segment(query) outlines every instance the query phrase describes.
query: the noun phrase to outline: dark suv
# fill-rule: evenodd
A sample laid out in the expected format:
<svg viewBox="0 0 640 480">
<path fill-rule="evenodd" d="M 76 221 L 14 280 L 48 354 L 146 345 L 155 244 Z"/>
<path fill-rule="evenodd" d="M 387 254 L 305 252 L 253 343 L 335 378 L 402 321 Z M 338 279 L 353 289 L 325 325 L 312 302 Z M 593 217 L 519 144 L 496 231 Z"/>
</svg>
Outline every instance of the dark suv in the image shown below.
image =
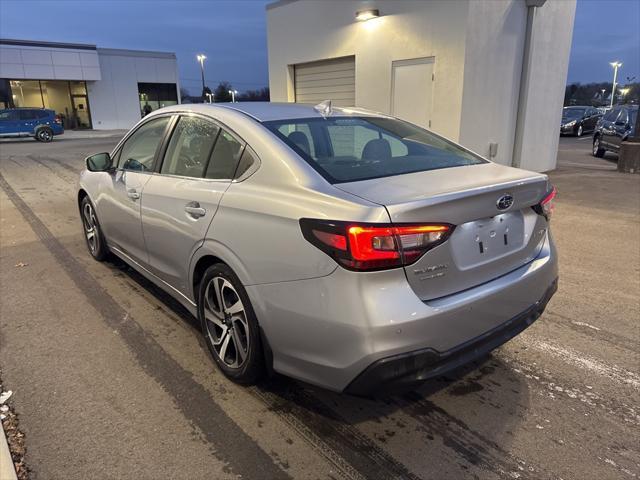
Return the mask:
<svg viewBox="0 0 640 480">
<path fill-rule="evenodd" d="M 16 108 L 0 110 L 0 138 L 15 137 L 34 137 L 37 141 L 50 142 L 55 135 L 63 134 L 64 130 L 61 119 L 53 110 L 37 108 Z"/>
<path fill-rule="evenodd" d="M 621 142 L 625 141 L 634 130 L 638 112 L 638 105 L 619 105 L 607 112 L 598 123 L 593 138 L 593 155 L 597 157 L 603 157 L 606 151 L 618 152 L 621 146 Z"/>
</svg>

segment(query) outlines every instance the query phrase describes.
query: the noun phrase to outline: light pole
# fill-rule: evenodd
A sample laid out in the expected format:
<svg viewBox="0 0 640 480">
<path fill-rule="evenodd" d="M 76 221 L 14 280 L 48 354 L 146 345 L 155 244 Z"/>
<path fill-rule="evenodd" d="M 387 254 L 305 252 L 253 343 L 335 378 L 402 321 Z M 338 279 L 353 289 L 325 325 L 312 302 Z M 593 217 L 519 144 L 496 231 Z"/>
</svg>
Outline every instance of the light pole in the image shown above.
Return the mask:
<svg viewBox="0 0 640 480">
<path fill-rule="evenodd" d="M 214 95 L 213 93 L 206 93 L 206 95 L 208 98 L 209 103 L 211 104 L 213 99 Z"/>
<path fill-rule="evenodd" d="M 616 86 L 618 68 L 622 66 L 622 62 L 610 62 L 610 64 L 614 69 L 614 76 L 613 78 L 612 89 L 610 107 L 611 109 L 613 106 L 614 101 Z"/>
<path fill-rule="evenodd" d="M 231 95 L 232 99 L 232 103 L 235 103 L 235 95 L 239 92 L 236 90 L 230 90 L 227 92 Z"/>
<path fill-rule="evenodd" d="M 201 69 L 202 88 L 202 92 L 204 96 L 205 90 L 205 82 L 204 65 L 204 61 L 207 57 L 203 54 L 198 54 L 197 56 L 197 60 L 199 61 Z"/>
</svg>

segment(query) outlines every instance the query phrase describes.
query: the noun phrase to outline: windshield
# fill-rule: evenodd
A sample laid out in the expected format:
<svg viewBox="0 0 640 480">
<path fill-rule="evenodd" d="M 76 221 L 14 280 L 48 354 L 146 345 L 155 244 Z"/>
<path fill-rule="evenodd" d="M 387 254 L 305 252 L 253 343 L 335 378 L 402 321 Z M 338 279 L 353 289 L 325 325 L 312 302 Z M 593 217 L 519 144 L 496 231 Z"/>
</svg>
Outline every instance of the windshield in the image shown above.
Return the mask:
<svg viewBox="0 0 640 480">
<path fill-rule="evenodd" d="M 563 111 L 563 118 L 566 119 L 575 119 L 582 118 L 585 112 L 585 109 L 579 108 L 565 108 Z"/>
<path fill-rule="evenodd" d="M 263 122 L 265 126 L 286 143 L 331 183 L 349 182 L 444 168 L 485 163 L 485 160 L 438 136 L 411 124 L 396 119 L 377 117 L 335 117 L 329 118 L 294 119 Z"/>
</svg>

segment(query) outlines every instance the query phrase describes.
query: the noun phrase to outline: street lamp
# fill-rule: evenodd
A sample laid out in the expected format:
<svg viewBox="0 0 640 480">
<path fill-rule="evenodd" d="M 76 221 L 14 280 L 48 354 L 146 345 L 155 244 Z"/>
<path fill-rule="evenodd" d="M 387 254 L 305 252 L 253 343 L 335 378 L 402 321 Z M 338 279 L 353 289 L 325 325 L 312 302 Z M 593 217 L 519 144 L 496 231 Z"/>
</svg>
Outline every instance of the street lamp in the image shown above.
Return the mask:
<svg viewBox="0 0 640 480">
<path fill-rule="evenodd" d="M 228 92 L 232 97 L 232 103 L 235 103 L 235 95 L 239 92 L 236 90 L 229 90 Z"/>
<path fill-rule="evenodd" d="M 203 54 L 198 54 L 197 56 L 197 60 L 199 61 L 201 69 L 202 87 L 202 91 L 204 95 L 205 89 L 205 82 L 204 65 L 204 61 L 207 57 Z"/>
<path fill-rule="evenodd" d="M 214 97 L 214 94 L 209 92 L 207 92 L 206 95 L 208 98 L 208 103 L 210 103 L 211 104 Z"/>
<path fill-rule="evenodd" d="M 610 62 L 610 64 L 614 69 L 614 74 L 612 88 L 611 99 L 610 108 L 614 107 L 613 106 L 615 94 L 618 69 L 618 68 L 622 66 L 622 62 Z"/>
</svg>

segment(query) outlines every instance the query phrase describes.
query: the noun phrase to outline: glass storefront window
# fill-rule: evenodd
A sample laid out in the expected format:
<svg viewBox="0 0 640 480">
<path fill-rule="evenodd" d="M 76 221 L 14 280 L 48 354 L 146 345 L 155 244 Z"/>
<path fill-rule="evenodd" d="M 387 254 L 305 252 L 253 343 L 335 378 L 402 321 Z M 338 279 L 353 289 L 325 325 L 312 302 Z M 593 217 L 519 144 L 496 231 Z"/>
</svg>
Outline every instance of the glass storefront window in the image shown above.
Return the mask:
<svg viewBox="0 0 640 480">
<path fill-rule="evenodd" d="M 85 81 L 39 80 L 8 80 L 9 92 L 5 94 L 2 89 L 2 85 L 7 83 L 7 79 L 0 79 L 0 108 L 4 103 L 7 108 L 14 107 L 27 107 L 44 108 L 54 110 L 60 117 L 65 128 L 69 129 L 84 128 L 91 128 L 91 120 L 86 85 Z"/>
<path fill-rule="evenodd" d="M 143 117 L 155 110 L 168 106 L 175 105 L 178 103 L 177 98 L 177 91 L 176 84 L 172 83 L 138 83 L 139 96 L 141 116 Z"/>
<path fill-rule="evenodd" d="M 12 94 L 12 99 L 15 107 L 34 107 L 43 108 L 44 106 L 42 95 L 40 88 L 39 81 L 35 80 L 14 80 L 10 82 Z"/>
</svg>

